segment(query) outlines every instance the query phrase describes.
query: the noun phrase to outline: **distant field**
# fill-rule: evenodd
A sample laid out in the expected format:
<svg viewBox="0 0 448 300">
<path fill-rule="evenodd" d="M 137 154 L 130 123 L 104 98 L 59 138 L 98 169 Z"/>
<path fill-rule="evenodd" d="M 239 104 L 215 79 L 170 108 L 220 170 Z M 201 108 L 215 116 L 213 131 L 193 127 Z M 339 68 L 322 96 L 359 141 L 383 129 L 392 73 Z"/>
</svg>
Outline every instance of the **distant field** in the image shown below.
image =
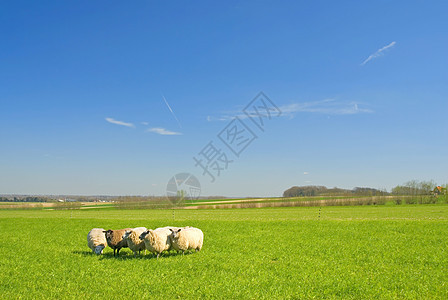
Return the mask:
<svg viewBox="0 0 448 300">
<path fill-rule="evenodd" d="M 285 198 L 281 197 L 265 198 L 248 198 L 238 199 L 196 200 L 186 200 L 183 205 L 187 208 L 191 209 L 204 208 L 232 208 L 271 207 L 294 206 L 311 206 L 354 205 L 379 204 L 384 204 L 387 202 L 392 202 L 397 196 L 316 196 L 310 197 L 299 197 Z M 406 196 L 398 196 L 401 198 Z"/>
<path fill-rule="evenodd" d="M 3 205 L 7 205 L 14 204 L 12 205 L 22 204 L 19 202 L 0 202 L 0 206 Z"/>
<path fill-rule="evenodd" d="M 381 299 L 448 299 L 448 205 L 433 205 L 360 206 L 346 207 L 303 207 L 209 210 L 131 210 L 97 209 L 62 211 L 34 210 L 0 210 L 1 255 L 0 260 L 0 293 L 4 299 L 13 298 L 39 299 L 44 298 L 121 298 L 170 298 L 190 299 L 213 298 L 282 299 L 286 298 Z M 86 244 L 86 234 L 92 227 L 115 228 L 144 226 L 153 228 L 167 225 L 182 226 L 189 225 L 201 228 L 206 235 L 202 252 L 184 256 L 172 254 L 165 255 L 158 260 L 149 256 L 134 258 L 129 249 L 122 249 L 120 258 L 113 258 L 111 248 L 106 248 L 103 256 L 92 255 Z"/>
<path fill-rule="evenodd" d="M 60 205 L 67 205 L 67 203 L 42 202 L 0 202 L 0 209 L 16 209 L 14 208 L 21 209 L 52 209 Z M 83 208 L 81 209 L 90 208 L 111 207 L 114 205 L 111 203 L 87 202 L 76 202 L 80 206 L 76 208 Z M 72 203 L 68 203 L 69 206 Z"/>
<path fill-rule="evenodd" d="M 415 204 L 448 204 L 448 196 L 443 196 L 435 197 L 431 195 L 416 195 L 412 196 L 400 195 L 370 196 L 352 195 L 328 195 L 324 196 L 312 196 L 287 198 L 281 197 L 259 198 L 244 198 L 234 199 L 230 198 L 220 199 L 197 199 L 191 200 L 187 199 L 178 202 L 174 200 L 174 204 L 177 209 L 187 209 L 250 208 L 282 207 L 325 206 L 345 206 L 368 205 L 392 205 Z M 172 208 L 173 203 L 166 198 L 162 197 L 139 200 L 128 199 L 124 201 L 119 199 L 112 202 L 67 202 L 63 203 L 57 202 L 0 202 L 0 210 L 5 209 L 44 209 L 48 210 L 75 209 L 111 209 L 115 208 L 122 209 L 141 209 Z"/>
</svg>

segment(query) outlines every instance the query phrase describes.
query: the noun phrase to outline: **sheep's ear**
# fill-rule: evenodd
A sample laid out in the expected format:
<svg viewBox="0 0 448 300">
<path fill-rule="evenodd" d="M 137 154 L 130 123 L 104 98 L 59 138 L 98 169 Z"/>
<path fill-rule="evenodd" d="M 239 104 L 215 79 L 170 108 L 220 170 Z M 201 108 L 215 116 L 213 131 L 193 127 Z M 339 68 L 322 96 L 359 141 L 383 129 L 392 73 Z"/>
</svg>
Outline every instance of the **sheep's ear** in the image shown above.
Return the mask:
<svg viewBox="0 0 448 300">
<path fill-rule="evenodd" d="M 180 232 L 182 230 L 180 229 L 179 228 L 177 232 Z"/>
<path fill-rule="evenodd" d="M 170 231 L 173 232 L 174 232 L 173 229 L 169 228 Z"/>
<path fill-rule="evenodd" d="M 103 231 L 101 232 L 106 233 L 108 231 Z"/>
</svg>

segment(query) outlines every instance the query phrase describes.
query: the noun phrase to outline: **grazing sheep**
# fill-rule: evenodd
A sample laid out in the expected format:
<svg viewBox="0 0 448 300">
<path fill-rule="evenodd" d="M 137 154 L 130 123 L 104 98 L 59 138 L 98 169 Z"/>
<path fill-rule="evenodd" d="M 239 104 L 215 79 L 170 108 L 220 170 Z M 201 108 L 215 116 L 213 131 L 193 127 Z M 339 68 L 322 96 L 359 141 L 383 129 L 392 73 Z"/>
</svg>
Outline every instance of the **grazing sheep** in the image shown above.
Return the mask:
<svg viewBox="0 0 448 300">
<path fill-rule="evenodd" d="M 121 248 L 123 248 L 128 247 L 127 242 L 122 238 L 125 232 L 133 229 L 130 228 L 126 228 L 124 229 L 116 230 L 112 230 L 102 231 L 105 235 L 107 242 L 107 243 L 114 251 L 114 257 L 117 249 L 117 256 L 119 256 L 119 252 Z"/>
<path fill-rule="evenodd" d="M 143 240 L 146 247 L 149 251 L 153 253 L 157 253 L 157 259 L 163 251 L 169 251 L 171 247 L 171 241 L 169 237 L 171 233 L 170 228 L 158 228 L 154 230 L 148 230 L 144 232 L 140 235 L 140 239 Z"/>
<path fill-rule="evenodd" d="M 107 241 L 103 232 L 105 230 L 102 228 L 92 228 L 94 229 L 90 230 L 87 236 L 87 242 L 88 246 L 93 252 L 94 253 L 99 254 L 97 255 L 102 254 L 103 250 L 107 245 Z"/>
<path fill-rule="evenodd" d="M 134 257 L 136 257 L 137 251 L 140 253 L 141 250 L 146 250 L 144 241 L 140 240 L 139 236 L 148 229 L 144 227 L 139 227 L 131 230 L 125 232 L 125 233 L 122 237 L 127 243 L 128 247 L 134 252 Z"/>
<path fill-rule="evenodd" d="M 171 233 L 172 248 L 183 253 L 188 250 L 193 249 L 200 251 L 202 247 L 203 243 L 203 233 L 200 229 L 192 227 L 181 229 L 176 230 L 170 229 Z"/>
</svg>

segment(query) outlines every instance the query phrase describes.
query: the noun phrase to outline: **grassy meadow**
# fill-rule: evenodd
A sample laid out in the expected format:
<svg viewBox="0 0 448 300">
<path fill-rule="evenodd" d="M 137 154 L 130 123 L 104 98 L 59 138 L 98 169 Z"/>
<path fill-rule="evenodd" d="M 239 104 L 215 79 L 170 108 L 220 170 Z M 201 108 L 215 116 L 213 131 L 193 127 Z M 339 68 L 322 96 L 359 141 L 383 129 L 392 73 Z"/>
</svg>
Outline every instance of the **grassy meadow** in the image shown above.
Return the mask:
<svg viewBox="0 0 448 300">
<path fill-rule="evenodd" d="M 0 210 L 0 250 L 0 294 L 4 299 L 79 298 L 114 298 L 195 299 L 199 298 L 294 299 L 324 298 L 353 299 L 448 299 L 448 204 L 432 205 L 363 206 L 341 207 L 298 207 L 246 209 L 194 210 L 125 210 L 107 209 L 69 210 Z M 142 226 L 153 228 L 167 225 L 180 226 L 190 225 L 201 228 L 205 235 L 204 246 L 201 252 L 186 255 L 166 254 L 157 260 L 150 255 L 135 258 L 129 249 L 122 249 L 119 258 L 114 258 L 111 249 L 107 247 L 103 256 L 93 255 L 86 243 L 86 235 L 91 228 L 100 227 L 107 229 Z"/>
</svg>

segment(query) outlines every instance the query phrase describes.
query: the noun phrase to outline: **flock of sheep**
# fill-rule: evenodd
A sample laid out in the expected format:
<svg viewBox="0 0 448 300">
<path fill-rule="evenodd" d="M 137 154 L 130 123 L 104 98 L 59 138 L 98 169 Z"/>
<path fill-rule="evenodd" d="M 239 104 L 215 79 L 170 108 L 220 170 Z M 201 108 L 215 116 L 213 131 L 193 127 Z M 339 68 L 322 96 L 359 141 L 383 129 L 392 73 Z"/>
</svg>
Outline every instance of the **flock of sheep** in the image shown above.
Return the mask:
<svg viewBox="0 0 448 300">
<path fill-rule="evenodd" d="M 105 230 L 101 228 L 95 228 L 90 231 L 87 236 L 88 247 L 96 254 L 102 254 L 105 247 L 108 246 L 112 248 L 114 252 L 114 256 L 119 254 L 121 248 L 129 247 L 133 251 L 135 256 L 143 250 L 149 250 L 153 255 L 157 253 L 157 259 L 163 251 L 175 250 L 183 253 L 188 250 L 193 250 L 200 251 L 203 244 L 203 233 L 200 229 L 188 226 L 186 227 L 176 227 L 168 226 L 151 230 L 144 227 L 128 228 L 117 230 Z"/>
</svg>

